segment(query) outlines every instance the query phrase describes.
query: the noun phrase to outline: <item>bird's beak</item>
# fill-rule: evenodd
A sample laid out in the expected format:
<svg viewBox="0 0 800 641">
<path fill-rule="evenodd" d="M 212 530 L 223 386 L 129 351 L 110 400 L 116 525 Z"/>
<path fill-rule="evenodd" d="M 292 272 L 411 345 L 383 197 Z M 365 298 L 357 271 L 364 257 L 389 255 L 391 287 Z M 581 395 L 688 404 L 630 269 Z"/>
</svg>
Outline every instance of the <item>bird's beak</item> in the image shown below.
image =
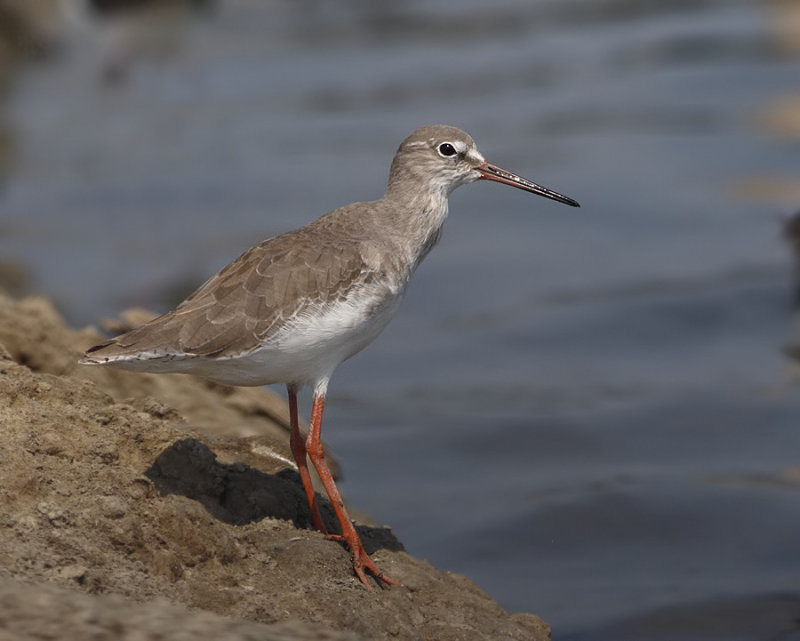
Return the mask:
<svg viewBox="0 0 800 641">
<path fill-rule="evenodd" d="M 481 174 L 480 179 L 489 180 L 512 186 L 523 190 L 549 198 L 574 207 L 580 207 L 578 202 L 568 197 L 546 188 L 489 163 L 487 162 L 475 169 Z"/>
</svg>

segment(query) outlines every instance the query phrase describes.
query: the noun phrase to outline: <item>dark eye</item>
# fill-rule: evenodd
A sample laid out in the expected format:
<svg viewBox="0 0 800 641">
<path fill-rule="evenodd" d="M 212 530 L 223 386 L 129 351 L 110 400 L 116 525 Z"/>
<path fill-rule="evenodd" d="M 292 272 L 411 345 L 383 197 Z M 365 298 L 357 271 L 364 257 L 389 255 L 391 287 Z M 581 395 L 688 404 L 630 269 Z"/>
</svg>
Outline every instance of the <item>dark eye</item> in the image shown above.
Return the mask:
<svg viewBox="0 0 800 641">
<path fill-rule="evenodd" d="M 439 154 L 444 157 L 449 157 L 453 156 L 457 154 L 455 147 L 450 143 L 446 142 L 439 145 L 438 150 Z"/>
</svg>

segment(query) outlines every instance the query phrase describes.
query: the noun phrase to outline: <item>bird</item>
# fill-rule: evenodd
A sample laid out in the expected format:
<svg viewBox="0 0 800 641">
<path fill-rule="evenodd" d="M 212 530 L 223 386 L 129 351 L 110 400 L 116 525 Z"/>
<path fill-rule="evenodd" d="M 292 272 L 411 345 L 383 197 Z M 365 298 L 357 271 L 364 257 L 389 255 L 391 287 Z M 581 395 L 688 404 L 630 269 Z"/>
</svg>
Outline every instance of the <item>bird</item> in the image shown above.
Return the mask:
<svg viewBox="0 0 800 641">
<path fill-rule="evenodd" d="M 498 182 L 575 207 L 579 202 L 487 162 L 469 134 L 452 126 L 432 125 L 419 128 L 402 141 L 391 163 L 385 195 L 375 201 L 353 203 L 334 210 L 308 224 L 255 245 L 218 272 L 172 310 L 140 326 L 89 348 L 79 363 L 155 373 L 190 373 L 221 384 L 237 386 L 286 385 L 290 417 L 290 446 L 311 511 L 313 526 L 331 540 L 344 543 L 351 553 L 353 571 L 360 582 L 370 590 L 368 576 L 381 587 L 400 584 L 382 573 L 365 551 L 324 458 L 321 437 L 322 416 L 329 382 L 338 365 L 358 353 L 378 336 L 398 310 L 415 269 L 437 243 L 448 212 L 448 197 L 455 188 L 479 180 Z M 327 531 L 311 481 L 307 458 L 315 468 L 339 522 L 341 534 Z M 300 435 L 297 400 L 299 389 L 308 386 L 313 392 L 307 437 Z"/>
</svg>

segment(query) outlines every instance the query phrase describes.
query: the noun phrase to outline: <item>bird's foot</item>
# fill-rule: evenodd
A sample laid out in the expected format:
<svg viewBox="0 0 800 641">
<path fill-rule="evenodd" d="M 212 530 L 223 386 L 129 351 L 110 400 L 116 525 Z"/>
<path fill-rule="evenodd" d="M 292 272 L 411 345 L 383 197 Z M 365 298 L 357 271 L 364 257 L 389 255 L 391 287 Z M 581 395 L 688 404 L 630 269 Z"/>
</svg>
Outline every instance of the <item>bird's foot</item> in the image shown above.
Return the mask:
<svg viewBox="0 0 800 641">
<path fill-rule="evenodd" d="M 380 571 L 361 546 L 359 553 L 354 553 L 353 558 L 353 567 L 355 572 L 359 579 L 368 589 L 372 589 L 365 574 L 365 570 L 372 574 L 377 581 L 380 587 L 387 585 L 401 586 L 402 584 L 388 577 Z"/>
<path fill-rule="evenodd" d="M 357 534 L 354 538 L 336 534 L 326 534 L 328 540 L 345 543 L 349 547 L 352 552 L 353 558 L 353 569 L 356 575 L 361 582 L 367 589 L 371 590 L 372 586 L 367 577 L 367 572 L 373 576 L 380 586 L 387 585 L 401 586 L 402 584 L 386 576 L 375 564 L 366 552 Z"/>
</svg>

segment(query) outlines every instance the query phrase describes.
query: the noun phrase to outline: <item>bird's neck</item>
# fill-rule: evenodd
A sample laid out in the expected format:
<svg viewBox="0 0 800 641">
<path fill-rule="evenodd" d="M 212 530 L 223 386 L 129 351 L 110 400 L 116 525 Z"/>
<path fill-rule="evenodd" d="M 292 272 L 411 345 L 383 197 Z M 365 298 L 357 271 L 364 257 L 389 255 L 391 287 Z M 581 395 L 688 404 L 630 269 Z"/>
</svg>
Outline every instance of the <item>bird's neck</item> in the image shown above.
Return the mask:
<svg viewBox="0 0 800 641">
<path fill-rule="evenodd" d="M 412 272 L 439 240 L 441 229 L 448 213 L 448 203 L 447 194 L 444 190 L 434 189 L 414 191 L 394 191 L 390 188 L 382 200 L 386 204 L 382 209 L 387 214 L 383 222 L 384 230 L 391 230 L 391 234 L 395 241 L 403 250 Z"/>
</svg>

